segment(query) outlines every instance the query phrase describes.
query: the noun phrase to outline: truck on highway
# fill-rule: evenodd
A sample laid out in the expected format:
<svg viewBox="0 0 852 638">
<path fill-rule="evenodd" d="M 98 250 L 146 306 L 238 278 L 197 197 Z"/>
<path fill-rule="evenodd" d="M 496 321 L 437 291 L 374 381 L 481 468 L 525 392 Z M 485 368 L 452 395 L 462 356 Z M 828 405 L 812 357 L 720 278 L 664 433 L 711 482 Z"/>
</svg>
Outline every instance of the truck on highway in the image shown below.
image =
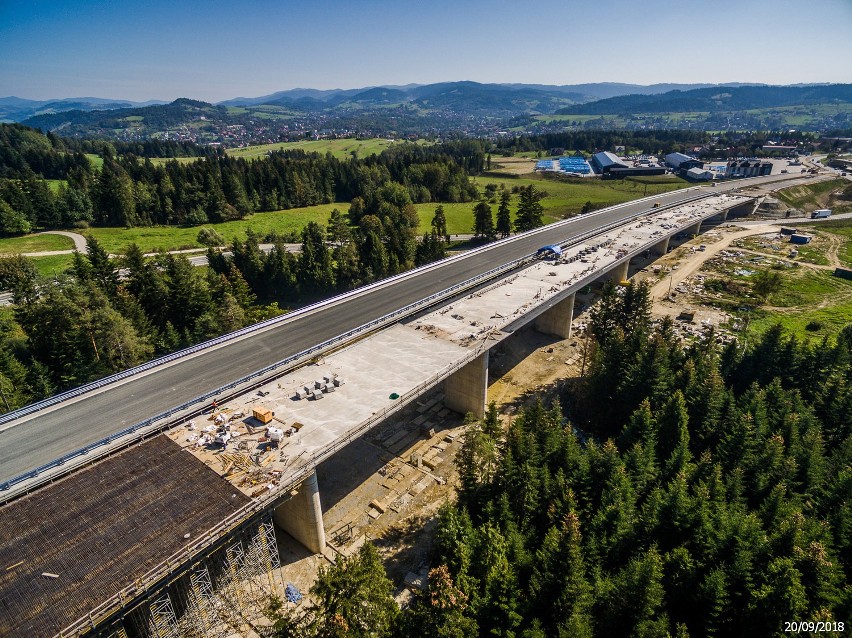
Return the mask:
<svg viewBox="0 0 852 638">
<path fill-rule="evenodd" d="M 811 212 L 811 219 L 818 219 L 827 218 L 831 216 L 832 210 L 830 209 L 821 209 Z"/>
</svg>

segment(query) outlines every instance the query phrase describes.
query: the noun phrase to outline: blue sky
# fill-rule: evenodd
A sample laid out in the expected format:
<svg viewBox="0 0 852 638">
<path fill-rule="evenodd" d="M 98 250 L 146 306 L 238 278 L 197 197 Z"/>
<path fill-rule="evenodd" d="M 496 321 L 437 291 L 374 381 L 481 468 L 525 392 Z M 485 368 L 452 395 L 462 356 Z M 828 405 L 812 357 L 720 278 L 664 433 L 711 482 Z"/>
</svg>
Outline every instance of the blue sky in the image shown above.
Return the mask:
<svg viewBox="0 0 852 638">
<path fill-rule="evenodd" d="M 240 96 L 258 96 L 294 87 L 339 88 L 461 80 L 555 84 L 613 81 L 645 84 L 664 82 L 759 82 L 779 84 L 806 82 L 852 82 L 852 0 L 739 0 L 723 2 L 676 0 L 538 1 L 512 0 L 395 0 L 164 1 L 0 0 L 0 94 L 35 99 L 88 96 L 141 100 L 186 97 L 214 101 Z"/>
</svg>

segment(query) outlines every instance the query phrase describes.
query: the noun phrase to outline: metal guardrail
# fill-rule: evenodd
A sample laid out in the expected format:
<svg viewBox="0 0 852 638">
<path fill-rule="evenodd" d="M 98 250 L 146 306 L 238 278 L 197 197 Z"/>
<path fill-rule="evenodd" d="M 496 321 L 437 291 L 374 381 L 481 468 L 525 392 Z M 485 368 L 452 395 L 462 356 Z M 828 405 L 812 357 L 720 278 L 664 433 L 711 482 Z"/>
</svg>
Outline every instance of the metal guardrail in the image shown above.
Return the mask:
<svg viewBox="0 0 852 638">
<path fill-rule="evenodd" d="M 274 492 L 270 492 L 254 499 L 190 543 L 159 563 L 133 584 L 124 588 L 57 634 L 62 638 L 78 635 L 94 628 L 137 597 L 147 591 L 208 547 L 229 534 L 246 520 L 270 507 L 288 490 L 305 479 L 318 465 L 383 420 L 400 410 L 440 382 L 481 355 L 488 349 L 484 341 L 479 347 L 402 395 L 390 405 L 380 410 L 321 450 L 312 454 L 287 481 Z M 487 278 L 495 278 L 497 270 L 507 272 L 534 258 L 536 253 L 532 253 L 433 295 L 430 297 L 442 297 L 457 293 L 459 288 L 473 286 L 469 283 L 476 279 L 478 284 Z M 562 247 L 581 242 L 653 211 L 641 211 L 563 242 Z M 405 308 L 357 328 L 353 332 L 382 321 L 386 317 L 395 317 L 404 312 Z M 663 208 L 678 206 L 716 194 L 711 192 Z M 321 344 L 304 352 L 309 353 L 322 348 Z M 268 368 L 275 368 L 284 363 L 280 362 Z M 425 299 L 409 306 L 420 305 Z M 236 382 L 230 387 L 240 384 Z"/>
<path fill-rule="evenodd" d="M 186 411 L 197 405 L 206 406 L 211 399 L 240 388 L 242 392 L 252 389 L 241 387 L 254 381 L 258 385 L 267 382 L 266 376 L 311 358 L 327 350 L 426 308 L 444 299 L 515 269 L 534 258 L 536 253 L 530 253 L 522 257 L 489 270 L 348 331 L 245 376 L 225 386 L 212 390 L 141 422 L 135 424 L 1 483 L 0 491 L 7 491 L 16 485 L 38 477 L 51 470 L 68 465 L 64 474 L 89 461 L 87 454 L 133 434 L 143 437 L 171 426 L 170 417 L 180 413 L 186 419 Z M 111 377 L 88 385 L 94 387 L 100 387 L 178 358 L 183 357 L 216 344 L 258 331 L 293 315 L 288 314 L 181 351 Z M 661 208 L 640 211 L 562 242 L 563 246 L 578 243 L 624 224 L 648 213 L 682 205 L 714 195 L 711 191 Z M 335 303 L 343 297 L 349 297 L 353 293 L 346 293 L 296 312 L 304 314 L 327 304 Z M 29 485 L 30 490 L 59 477 L 55 474 Z M 416 271 L 410 271 L 378 283 L 383 285 Z M 9 494 L 6 499 L 0 499 L 0 503 L 13 497 Z M 355 291 L 363 294 L 366 287 Z M 416 269 L 419 274 L 423 269 Z"/>
</svg>

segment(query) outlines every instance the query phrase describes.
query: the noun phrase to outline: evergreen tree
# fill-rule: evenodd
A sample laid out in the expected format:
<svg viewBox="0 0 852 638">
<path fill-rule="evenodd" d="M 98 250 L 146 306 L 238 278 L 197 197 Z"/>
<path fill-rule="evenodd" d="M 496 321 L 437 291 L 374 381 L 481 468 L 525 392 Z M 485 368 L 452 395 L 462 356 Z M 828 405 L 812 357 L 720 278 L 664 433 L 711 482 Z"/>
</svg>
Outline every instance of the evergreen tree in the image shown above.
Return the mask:
<svg viewBox="0 0 852 638">
<path fill-rule="evenodd" d="M 447 222 L 445 212 L 443 206 L 439 204 L 434 211 L 434 215 L 431 221 L 431 226 L 433 230 L 440 238 L 444 238 L 449 243 L 449 235 L 447 231 Z"/>
<path fill-rule="evenodd" d="M 518 209 L 516 213 L 515 226 L 516 232 L 523 232 L 538 228 L 544 225 L 543 218 L 543 208 L 540 202 L 540 193 L 536 190 L 534 185 L 529 185 L 528 187 L 520 187 Z"/>
<path fill-rule="evenodd" d="M 512 226 L 510 208 L 509 204 L 511 196 L 509 192 L 504 189 L 501 194 L 501 198 L 496 217 L 496 231 L 502 239 L 508 237 L 511 233 Z"/>
<path fill-rule="evenodd" d="M 336 564 L 321 570 L 311 591 L 314 602 L 308 611 L 311 629 L 317 635 L 330 638 L 377 638 L 394 635 L 399 610 L 392 596 L 392 583 L 388 580 L 376 549 L 368 542 L 349 558 L 340 558 Z"/>
<path fill-rule="evenodd" d="M 302 249 L 298 262 L 298 280 L 300 289 L 307 295 L 322 293 L 332 290 L 334 286 L 334 272 L 330 252 L 325 242 L 325 233 L 322 227 L 311 221 L 302 231 Z"/>
<path fill-rule="evenodd" d="M 475 238 L 484 241 L 492 241 L 496 236 L 493 220 L 491 207 L 484 200 L 477 203 L 474 208 L 474 224 L 473 229 Z"/>
</svg>

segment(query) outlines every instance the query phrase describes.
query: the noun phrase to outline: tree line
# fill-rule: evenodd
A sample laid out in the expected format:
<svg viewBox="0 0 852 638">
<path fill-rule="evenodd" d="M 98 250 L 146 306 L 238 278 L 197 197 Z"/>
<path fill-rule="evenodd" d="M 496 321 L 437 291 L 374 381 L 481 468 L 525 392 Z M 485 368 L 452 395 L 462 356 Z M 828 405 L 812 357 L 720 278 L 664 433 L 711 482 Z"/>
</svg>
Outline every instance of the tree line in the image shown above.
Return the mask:
<svg viewBox="0 0 852 638">
<path fill-rule="evenodd" d="M 818 145 L 818 136 L 812 133 L 797 131 L 725 131 L 713 133 L 699 130 L 648 130 L 637 131 L 603 130 L 583 130 L 509 137 L 502 137 L 495 142 L 494 152 L 509 155 L 518 152 L 540 151 L 548 154 L 554 148 L 592 153 L 603 150 L 613 151 L 617 146 L 623 146 L 627 151 L 654 155 L 681 152 L 691 154 L 694 147 L 712 147 L 714 155 L 726 157 L 751 156 L 762 156 L 766 154 L 761 148 L 771 140 L 798 145 L 805 150 L 811 150 Z"/>
<path fill-rule="evenodd" d="M 378 191 L 391 183 L 402 186 L 411 202 L 465 202 L 475 199 L 478 193 L 467 177 L 483 170 L 485 153 L 481 142 L 470 140 L 427 146 L 401 143 L 377 156 L 340 160 L 332 156 L 300 151 L 280 151 L 254 161 L 226 157 L 222 152 L 204 152 L 187 145 L 176 147 L 151 142 L 138 144 L 88 143 L 46 136 L 20 125 L 1 125 L 0 130 L 0 234 L 19 234 L 35 228 L 48 229 L 94 224 L 99 226 L 196 225 L 241 219 L 254 212 L 286 209 L 336 202 L 349 202 L 359 197 L 368 209 L 375 208 Z M 188 150 L 198 152 L 199 160 L 189 163 L 170 161 L 160 165 L 134 153 L 138 151 L 153 154 Z M 104 164 L 97 170 L 81 151 L 98 148 Z M 55 193 L 43 179 L 64 180 Z"/>
<path fill-rule="evenodd" d="M 402 611 L 390 599 L 391 589 L 374 549 L 367 548 L 319 576 L 313 603 L 301 619 L 284 614 L 278 625 L 278 636 L 421 636 L 424 630 L 441 637 L 494 636 L 541 638 L 552 636 L 760 636 L 782 634 L 785 619 L 848 623 L 852 606 L 849 578 L 852 567 L 852 436 L 852 325 L 819 344 L 802 343 L 773 327 L 748 349 L 735 345 L 719 349 L 713 334 L 688 345 L 675 338 L 670 319 L 651 324 L 647 287 L 639 285 L 620 293 L 610 285 L 593 314 L 591 368 L 587 379 L 547 407 L 540 401 L 526 407 L 505 427 L 493 403 L 481 423 L 471 417 L 457 461 L 461 484 L 457 503 L 446 505 L 440 513 L 428 586 Z"/>
</svg>

